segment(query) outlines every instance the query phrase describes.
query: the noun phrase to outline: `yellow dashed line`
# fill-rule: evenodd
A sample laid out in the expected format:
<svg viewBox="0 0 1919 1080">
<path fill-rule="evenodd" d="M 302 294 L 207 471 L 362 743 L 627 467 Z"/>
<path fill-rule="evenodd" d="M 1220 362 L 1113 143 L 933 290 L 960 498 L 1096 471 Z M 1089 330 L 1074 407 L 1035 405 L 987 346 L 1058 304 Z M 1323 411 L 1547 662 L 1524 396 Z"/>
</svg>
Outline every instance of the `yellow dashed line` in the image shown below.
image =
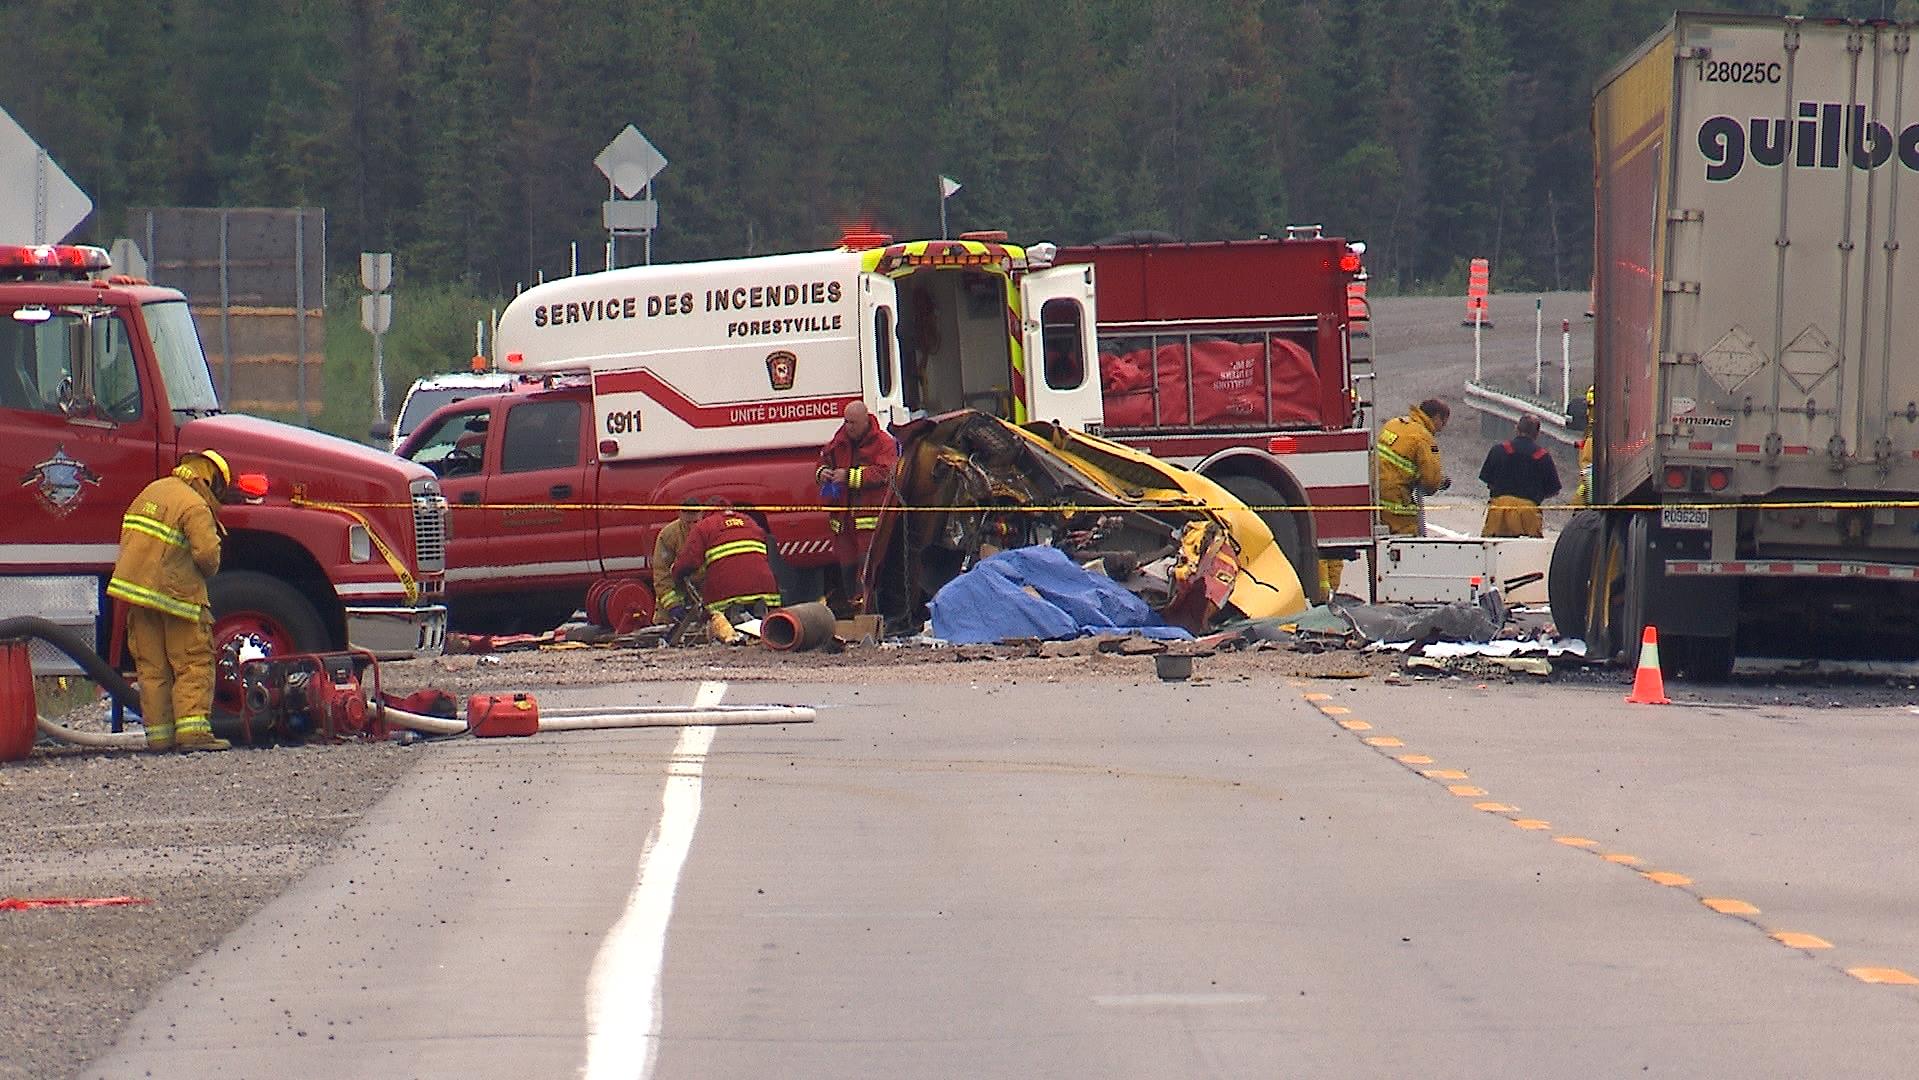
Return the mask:
<svg viewBox="0 0 1919 1080">
<path fill-rule="evenodd" d="M 1310 692 L 1303 695 L 1303 699 L 1309 702 L 1319 702 L 1332 700 L 1332 695 L 1327 693 L 1319 692 Z"/>
<path fill-rule="evenodd" d="M 1692 879 L 1684 875 L 1667 871 L 1646 871 L 1641 874 L 1648 880 L 1660 885 L 1672 887 L 1683 886 L 1693 884 Z"/>
<path fill-rule="evenodd" d="M 1729 898 L 1702 898 L 1701 903 L 1710 909 L 1721 914 L 1734 915 L 1755 915 L 1760 913 L 1760 909 L 1746 901 Z"/>
<path fill-rule="evenodd" d="M 1487 794 L 1486 790 L 1475 786 L 1467 785 L 1449 785 L 1448 790 L 1452 795 L 1462 797 L 1481 797 Z"/>
<path fill-rule="evenodd" d="M 1919 986 L 1919 979 L 1902 970 L 1894 968 L 1865 967 L 1846 968 L 1848 974 L 1866 983 L 1888 985 Z"/>
<path fill-rule="evenodd" d="M 1628 866 L 1636 866 L 1642 861 L 1639 857 L 1624 853 L 1609 853 L 1602 856 L 1607 862 Z"/>
<path fill-rule="evenodd" d="M 1831 943 L 1815 935 L 1800 932 L 1778 931 L 1769 936 L 1790 948 L 1812 950 L 1833 948 Z"/>
<path fill-rule="evenodd" d="M 1483 802 L 1474 804 L 1474 809 L 1495 814 L 1518 812 L 1519 808 L 1515 806 L 1498 802 Z"/>
<path fill-rule="evenodd" d="M 1390 736 L 1373 736 L 1362 740 L 1368 745 L 1381 748 L 1392 747 L 1400 747 L 1404 746 L 1403 740 Z"/>
<path fill-rule="evenodd" d="M 1345 707 L 1334 705 L 1323 705 L 1319 707 L 1323 714 L 1330 716 L 1350 715 L 1351 710 Z"/>
<path fill-rule="evenodd" d="M 1529 830 L 1545 830 L 1551 827 L 1549 821 L 1538 819 L 1516 819 L 1511 822 L 1516 827 Z"/>
<path fill-rule="evenodd" d="M 1597 846 L 1597 842 L 1588 838 L 1573 836 L 1555 836 L 1554 842 L 1570 847 L 1581 848 L 1591 848 Z"/>
<path fill-rule="evenodd" d="M 1340 726 L 1350 731 L 1355 731 L 1372 730 L 1372 725 L 1366 721 L 1353 719 L 1345 719 L 1337 721 Z"/>
<path fill-rule="evenodd" d="M 1431 779 L 1442 780 L 1462 780 L 1468 778 L 1468 773 L 1460 770 L 1440 769 L 1421 770 L 1421 775 Z"/>
<path fill-rule="evenodd" d="M 1429 764 L 1433 763 L 1433 759 L 1428 756 L 1416 754 L 1397 755 L 1396 760 L 1404 764 L 1413 765 Z"/>
</svg>

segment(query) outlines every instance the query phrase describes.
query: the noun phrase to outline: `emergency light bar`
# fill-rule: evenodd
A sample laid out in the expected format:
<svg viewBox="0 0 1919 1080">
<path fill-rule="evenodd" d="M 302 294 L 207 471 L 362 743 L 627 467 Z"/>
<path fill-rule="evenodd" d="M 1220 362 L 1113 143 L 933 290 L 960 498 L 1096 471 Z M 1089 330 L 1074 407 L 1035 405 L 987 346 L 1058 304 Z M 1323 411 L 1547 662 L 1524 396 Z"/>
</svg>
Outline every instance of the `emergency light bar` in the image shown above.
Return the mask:
<svg viewBox="0 0 1919 1080">
<path fill-rule="evenodd" d="M 0 276 L 22 276 L 36 272 L 79 280 L 91 273 L 109 270 L 111 263 L 107 251 L 98 247 L 74 245 L 0 245 Z"/>
</svg>

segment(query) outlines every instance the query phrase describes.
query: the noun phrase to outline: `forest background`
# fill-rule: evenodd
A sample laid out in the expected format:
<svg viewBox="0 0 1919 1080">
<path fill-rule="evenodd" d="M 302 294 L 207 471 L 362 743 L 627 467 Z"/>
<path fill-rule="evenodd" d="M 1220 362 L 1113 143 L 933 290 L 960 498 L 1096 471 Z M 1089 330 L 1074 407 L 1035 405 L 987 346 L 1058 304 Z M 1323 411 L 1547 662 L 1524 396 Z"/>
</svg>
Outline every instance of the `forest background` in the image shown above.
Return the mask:
<svg viewBox="0 0 1919 1080">
<path fill-rule="evenodd" d="M 319 206 L 327 209 L 333 304 L 357 304 L 357 252 L 393 250 L 402 278 L 390 385 L 471 354 L 473 318 L 537 277 L 565 274 L 576 242 L 584 269 L 603 263 L 599 206 L 608 190 L 592 159 L 626 123 L 635 123 L 672 162 L 655 185 L 662 212 L 656 262 L 820 248 L 860 218 L 902 237 L 938 235 L 938 175 L 965 185 L 948 205 L 953 228 L 1005 228 L 1016 241 L 1084 242 L 1145 228 L 1192 240 L 1250 237 L 1307 221 L 1367 244 L 1374 293 L 1462 290 L 1467 259 L 1488 256 L 1499 289 L 1585 288 L 1592 227 L 1588 107 L 1594 80 L 1672 17 L 1668 0 L 637 0 L 0 0 L 0 34 L 16 58 L 0 67 L 0 101 L 98 204 L 77 238 L 102 242 L 123 234 L 129 206 Z M 1919 19 L 1919 0 L 1842 0 L 1793 4 L 1717 0 L 1714 9 Z M 328 386 L 365 368 L 356 320 L 329 318 Z M 363 409 L 322 421 L 351 431 Z"/>
</svg>

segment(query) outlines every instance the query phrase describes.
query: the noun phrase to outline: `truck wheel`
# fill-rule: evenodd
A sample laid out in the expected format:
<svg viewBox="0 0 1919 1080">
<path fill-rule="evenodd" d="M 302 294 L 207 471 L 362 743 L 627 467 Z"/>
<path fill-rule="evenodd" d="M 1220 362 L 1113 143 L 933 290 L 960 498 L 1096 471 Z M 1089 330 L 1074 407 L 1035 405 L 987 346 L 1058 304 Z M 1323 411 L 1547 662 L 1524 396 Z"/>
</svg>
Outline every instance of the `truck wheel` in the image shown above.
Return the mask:
<svg viewBox="0 0 1919 1080">
<path fill-rule="evenodd" d="M 1304 520 L 1304 512 L 1276 510 L 1258 513 L 1293 568 L 1308 602 L 1317 604 L 1324 601 L 1319 588 L 1319 573 L 1316 549 L 1307 542 L 1309 522 Z M 1290 505 L 1289 500 L 1270 484 L 1261 479 L 1241 474 L 1229 474 L 1211 478 L 1218 484 L 1241 501 L 1251 506 L 1273 506 Z"/>
<path fill-rule="evenodd" d="M 1679 647 L 1676 656 L 1680 670 L 1687 678 L 1701 682 L 1720 683 L 1730 679 L 1736 658 L 1733 638 L 1726 637 L 1687 636 L 1673 639 Z M 1665 645 L 1662 640 L 1662 662 L 1665 658 Z"/>
<path fill-rule="evenodd" d="M 1594 560 L 1603 524 L 1603 516 L 1597 511 L 1583 510 L 1575 513 L 1558 537 L 1550 557 L 1547 584 L 1551 615 L 1561 637 L 1584 633 L 1587 622 L 1588 604 Z"/>
<path fill-rule="evenodd" d="M 239 713 L 241 701 L 234 655 L 244 637 L 258 637 L 272 655 L 326 651 L 334 645 L 319 614 L 302 594 L 278 579 L 256 571 L 236 570 L 219 573 L 209 583 L 209 597 L 214 619 L 213 650 L 216 664 L 215 707 L 224 712 Z"/>
</svg>

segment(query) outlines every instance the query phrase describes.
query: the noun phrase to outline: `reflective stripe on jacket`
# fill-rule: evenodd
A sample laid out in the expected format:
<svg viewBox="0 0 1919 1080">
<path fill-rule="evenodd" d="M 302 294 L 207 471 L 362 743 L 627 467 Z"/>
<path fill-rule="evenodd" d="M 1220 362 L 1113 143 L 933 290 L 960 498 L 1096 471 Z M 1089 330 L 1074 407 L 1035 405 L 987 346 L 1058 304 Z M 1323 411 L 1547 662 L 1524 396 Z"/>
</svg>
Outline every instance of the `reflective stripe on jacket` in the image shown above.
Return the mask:
<svg viewBox="0 0 1919 1080">
<path fill-rule="evenodd" d="M 107 589 L 108 595 L 125 602 L 188 620 L 199 620 L 209 609 L 207 580 L 219 570 L 221 541 L 216 517 L 217 503 L 205 485 L 170 474 L 151 483 L 136 497 L 124 515 L 119 553 Z"/>
<path fill-rule="evenodd" d="M 780 590 L 770 567 L 768 537 L 758 524 L 745 514 L 730 510 L 718 510 L 705 516 L 687 532 L 686 540 L 673 566 L 674 579 L 686 578 L 703 569 L 706 583 L 701 596 L 709 610 L 761 600 L 774 607 L 780 603 Z"/>
<path fill-rule="evenodd" d="M 897 442 L 881 426 L 876 418 L 869 417 L 868 430 L 857 440 L 850 438 L 842 424 L 819 454 L 818 470 L 848 469 L 842 510 L 836 517 L 836 523 L 857 508 L 877 508 L 885 503 L 898 455 Z M 871 529 L 877 526 L 877 515 L 854 518 L 854 528 Z M 836 529 L 844 528 L 844 524 L 836 524 Z"/>
</svg>

